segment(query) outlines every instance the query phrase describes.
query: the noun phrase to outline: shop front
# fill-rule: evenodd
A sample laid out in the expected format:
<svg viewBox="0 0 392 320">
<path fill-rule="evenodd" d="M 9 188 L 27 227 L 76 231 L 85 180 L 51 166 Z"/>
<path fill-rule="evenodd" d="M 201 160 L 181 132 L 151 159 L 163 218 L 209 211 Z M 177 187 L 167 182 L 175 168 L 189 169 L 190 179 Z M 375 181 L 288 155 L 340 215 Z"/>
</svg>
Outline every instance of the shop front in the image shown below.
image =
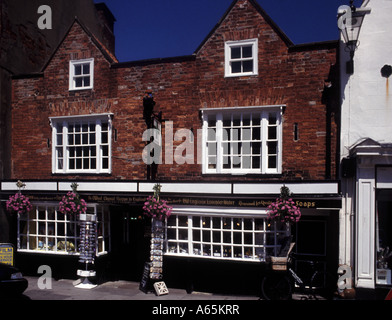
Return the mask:
<svg viewBox="0 0 392 320">
<path fill-rule="evenodd" d="M 351 229 L 341 230 L 341 242 L 346 244 L 341 249 L 341 261 L 344 253 L 348 262 L 351 258 L 352 264 L 353 276 L 355 288 L 385 291 L 392 289 L 391 273 L 392 265 L 392 255 L 390 251 L 392 247 L 392 239 L 390 234 L 392 229 L 392 181 L 391 150 L 389 146 L 383 145 L 369 139 L 352 149 L 352 161 L 354 170 L 348 173 L 342 183 L 344 195 L 343 210 L 349 218 L 344 225 L 351 226 Z"/>
<path fill-rule="evenodd" d="M 279 194 L 281 183 L 196 183 L 162 182 L 161 196 L 173 207 L 172 214 L 166 224 L 163 266 L 164 279 L 168 286 L 185 287 L 190 290 L 206 289 L 210 291 L 234 287 L 257 290 L 267 256 L 276 255 L 280 248 L 282 236 L 288 231 L 267 219 L 267 207 Z M 148 195 L 152 194 L 154 183 L 146 182 L 78 182 L 80 196 L 87 202 L 88 212 L 97 217 L 96 264 L 98 281 L 121 279 L 139 281 L 142 276 L 144 263 L 150 260 L 151 221 L 143 215 L 142 207 Z M 65 216 L 58 211 L 58 204 L 62 196 L 69 188 L 70 182 L 27 182 L 23 193 L 29 197 L 33 206 L 31 212 L 14 218 L 15 239 L 20 267 L 36 273 L 39 265 L 54 263 L 53 271 L 56 277 L 76 276 L 79 242 L 79 226 L 74 217 Z M 341 204 L 338 182 L 286 183 L 293 193 L 293 199 L 303 214 L 300 221 L 292 227 L 299 264 L 304 260 L 317 260 L 323 262 L 325 267 L 337 273 L 338 214 Z M 15 191 L 14 182 L 3 182 L 1 188 L 3 201 Z"/>
</svg>

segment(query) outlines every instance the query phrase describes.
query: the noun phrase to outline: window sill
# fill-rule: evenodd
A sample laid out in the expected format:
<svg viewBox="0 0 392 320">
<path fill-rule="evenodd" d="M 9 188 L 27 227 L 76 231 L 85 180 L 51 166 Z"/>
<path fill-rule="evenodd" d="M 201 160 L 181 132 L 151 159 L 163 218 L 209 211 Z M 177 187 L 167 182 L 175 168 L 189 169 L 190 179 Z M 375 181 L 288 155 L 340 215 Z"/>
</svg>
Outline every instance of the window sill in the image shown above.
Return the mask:
<svg viewBox="0 0 392 320">
<path fill-rule="evenodd" d="M 112 173 L 111 172 L 105 173 L 100 173 L 76 172 L 67 172 L 63 173 L 59 172 L 54 172 L 56 173 L 52 173 L 52 176 L 100 176 L 111 177 L 112 175 Z"/>
</svg>

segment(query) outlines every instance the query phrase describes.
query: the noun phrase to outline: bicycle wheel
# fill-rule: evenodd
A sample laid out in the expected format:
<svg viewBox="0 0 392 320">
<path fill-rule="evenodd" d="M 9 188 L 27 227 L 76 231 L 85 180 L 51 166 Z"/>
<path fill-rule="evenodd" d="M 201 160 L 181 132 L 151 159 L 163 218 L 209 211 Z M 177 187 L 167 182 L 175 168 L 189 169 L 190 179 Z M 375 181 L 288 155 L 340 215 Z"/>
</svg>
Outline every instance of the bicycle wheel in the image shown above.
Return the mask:
<svg viewBox="0 0 392 320">
<path fill-rule="evenodd" d="M 330 273 L 326 272 L 316 271 L 318 272 L 315 272 L 311 279 L 311 287 L 313 295 L 315 299 L 324 299 L 331 300 L 334 296 L 335 292 L 337 288 L 337 280 Z"/>
<path fill-rule="evenodd" d="M 267 300 L 286 300 L 291 299 L 292 295 L 292 287 L 290 279 L 287 275 L 275 274 L 271 274 L 263 278 L 262 285 L 261 290 L 262 288 L 262 293 L 263 297 Z"/>
</svg>

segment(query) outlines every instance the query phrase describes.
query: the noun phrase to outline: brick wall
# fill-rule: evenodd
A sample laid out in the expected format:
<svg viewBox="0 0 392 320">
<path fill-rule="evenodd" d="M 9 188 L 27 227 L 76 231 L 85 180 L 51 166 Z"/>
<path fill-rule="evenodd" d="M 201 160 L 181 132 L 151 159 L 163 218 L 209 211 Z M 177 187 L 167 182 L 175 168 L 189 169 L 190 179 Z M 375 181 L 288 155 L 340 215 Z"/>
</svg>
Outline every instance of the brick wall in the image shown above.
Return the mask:
<svg viewBox="0 0 392 320">
<path fill-rule="evenodd" d="M 242 0 L 237 2 L 212 35 L 206 40 L 193 57 L 188 57 L 117 64 L 112 65 L 79 24 L 75 23 L 68 35 L 46 68 L 42 77 L 14 80 L 13 105 L 12 176 L 16 179 L 69 179 L 75 176 L 51 176 L 51 130 L 48 117 L 109 112 L 114 113 L 113 124 L 118 139 L 112 141 L 112 174 L 108 176 L 83 176 L 84 179 L 146 179 L 146 166 L 142 161 L 141 155 L 146 143 L 142 141 L 142 134 L 146 127 L 143 117 L 142 99 L 146 90 L 154 91 L 156 104 L 155 111 L 162 111 L 163 118 L 173 122 L 174 129 L 202 129 L 198 110 L 205 108 L 285 104 L 283 131 L 283 174 L 278 176 L 253 175 L 236 177 L 229 176 L 232 180 L 301 179 L 321 180 L 335 177 L 336 171 L 335 163 L 337 128 L 334 118 L 334 103 L 325 93 L 325 81 L 330 79 L 336 60 L 336 47 L 332 44 L 322 44 L 289 48 L 287 41 L 265 18 L 251 2 Z M 241 40 L 258 37 L 259 46 L 259 76 L 231 78 L 224 78 L 224 42 L 230 40 Z M 94 89 L 75 92 L 68 92 L 69 59 L 95 58 Z M 228 176 L 202 176 L 200 164 L 163 164 L 158 167 L 157 178 L 163 180 L 226 180 Z M 293 138 L 293 125 L 298 122 L 300 140 L 295 142 Z M 175 142 L 174 147 L 182 143 Z"/>
</svg>

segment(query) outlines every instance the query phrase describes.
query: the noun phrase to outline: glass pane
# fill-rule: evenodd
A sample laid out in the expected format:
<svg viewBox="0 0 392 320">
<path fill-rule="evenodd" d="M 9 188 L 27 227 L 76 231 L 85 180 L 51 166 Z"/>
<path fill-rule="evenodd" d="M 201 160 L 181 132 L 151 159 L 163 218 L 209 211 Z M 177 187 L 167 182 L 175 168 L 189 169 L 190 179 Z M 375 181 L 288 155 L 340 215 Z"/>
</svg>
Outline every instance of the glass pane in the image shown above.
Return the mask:
<svg viewBox="0 0 392 320">
<path fill-rule="evenodd" d="M 104 169 L 108 169 L 109 167 L 109 159 L 107 158 L 103 158 L 102 161 L 102 168 Z"/>
<path fill-rule="evenodd" d="M 85 77 L 83 78 L 84 86 L 85 87 L 89 87 L 90 85 L 90 77 Z"/>
<path fill-rule="evenodd" d="M 248 58 L 252 57 L 253 53 L 252 52 L 252 46 L 246 46 L 242 47 L 242 58 Z"/>
<path fill-rule="evenodd" d="M 201 241 L 201 237 L 200 230 L 193 230 L 193 241 Z"/>
<path fill-rule="evenodd" d="M 277 139 L 277 127 L 273 126 L 274 127 L 268 127 L 268 139 L 272 140 L 273 139 Z"/>
<path fill-rule="evenodd" d="M 219 231 L 213 231 L 213 242 L 216 243 L 221 243 L 221 232 Z"/>
<path fill-rule="evenodd" d="M 269 156 L 268 159 L 268 168 L 273 169 L 275 169 L 277 166 L 277 157 L 275 156 Z"/>
<path fill-rule="evenodd" d="M 245 140 L 250 140 L 251 138 L 251 132 L 250 128 L 244 128 L 242 131 L 242 139 Z"/>
<path fill-rule="evenodd" d="M 83 85 L 83 78 L 79 77 L 80 78 L 76 78 L 75 81 L 75 87 L 78 88 L 82 87 Z"/>
<path fill-rule="evenodd" d="M 90 64 L 84 64 L 83 67 L 83 74 L 90 74 Z"/>
<path fill-rule="evenodd" d="M 196 255 L 201 255 L 201 245 L 199 244 L 193 244 L 193 254 Z"/>
<path fill-rule="evenodd" d="M 88 145 L 88 134 L 83 134 L 82 137 L 82 144 L 86 145 L 87 143 Z"/>
<path fill-rule="evenodd" d="M 211 217 L 202 217 L 202 224 L 203 228 L 209 228 L 211 227 L 210 218 Z"/>
<path fill-rule="evenodd" d="M 253 169 L 257 169 L 261 168 L 260 163 L 261 163 L 260 160 L 260 156 L 256 156 L 252 157 L 252 167 Z"/>
<path fill-rule="evenodd" d="M 201 228 L 200 227 L 200 217 L 198 217 L 194 216 L 193 219 L 193 227 Z"/>
<path fill-rule="evenodd" d="M 207 140 L 210 141 L 216 141 L 216 133 L 215 129 L 208 129 L 208 135 Z"/>
<path fill-rule="evenodd" d="M 78 65 L 74 65 L 74 71 L 75 75 L 81 75 L 82 70 L 82 66 L 80 64 Z"/>
<path fill-rule="evenodd" d="M 277 142 L 268 142 L 268 154 L 274 155 L 272 154 L 277 154 Z"/>
<path fill-rule="evenodd" d="M 244 244 L 253 244 L 253 234 L 251 233 L 244 233 Z"/>
<path fill-rule="evenodd" d="M 108 133 L 107 132 L 103 132 L 102 134 L 102 138 L 100 139 L 102 139 L 102 143 L 106 144 L 107 142 L 108 144 Z"/>
<path fill-rule="evenodd" d="M 208 143 L 208 155 L 214 155 L 214 157 L 217 153 L 217 143 Z"/>
<path fill-rule="evenodd" d="M 242 159 L 242 168 L 245 169 L 250 169 L 251 167 L 251 157 L 247 156 L 243 156 Z"/>
<path fill-rule="evenodd" d="M 221 257 L 221 246 L 213 246 L 214 253 L 213 254 L 214 257 Z"/>
<path fill-rule="evenodd" d="M 261 132 L 260 127 L 253 127 L 252 130 L 252 140 L 260 140 L 261 136 Z"/>
<path fill-rule="evenodd" d="M 221 227 L 221 218 L 219 217 L 214 217 L 213 220 L 213 228 L 216 229 L 220 229 Z"/>
<path fill-rule="evenodd" d="M 253 72 L 253 60 L 248 60 L 250 61 L 243 61 L 243 72 Z"/>
<path fill-rule="evenodd" d="M 233 232 L 233 243 L 236 244 L 242 244 L 242 233 L 238 232 Z"/>
<path fill-rule="evenodd" d="M 241 58 L 241 47 L 232 47 L 231 50 L 231 59 L 237 59 Z"/>
<path fill-rule="evenodd" d="M 188 217 L 186 216 L 178 216 L 178 226 L 185 227 L 188 225 Z"/>
<path fill-rule="evenodd" d="M 57 139 L 56 143 L 58 147 L 59 146 L 63 145 L 63 135 L 61 134 L 57 134 L 57 138 L 56 141 Z"/>
<path fill-rule="evenodd" d="M 205 231 L 203 231 L 202 236 L 203 236 L 202 241 L 205 242 L 211 242 L 211 234 L 209 230 Z"/>
<path fill-rule="evenodd" d="M 232 73 L 241 73 L 241 69 L 242 63 L 240 62 L 232 62 L 231 66 L 232 68 Z"/>
</svg>

